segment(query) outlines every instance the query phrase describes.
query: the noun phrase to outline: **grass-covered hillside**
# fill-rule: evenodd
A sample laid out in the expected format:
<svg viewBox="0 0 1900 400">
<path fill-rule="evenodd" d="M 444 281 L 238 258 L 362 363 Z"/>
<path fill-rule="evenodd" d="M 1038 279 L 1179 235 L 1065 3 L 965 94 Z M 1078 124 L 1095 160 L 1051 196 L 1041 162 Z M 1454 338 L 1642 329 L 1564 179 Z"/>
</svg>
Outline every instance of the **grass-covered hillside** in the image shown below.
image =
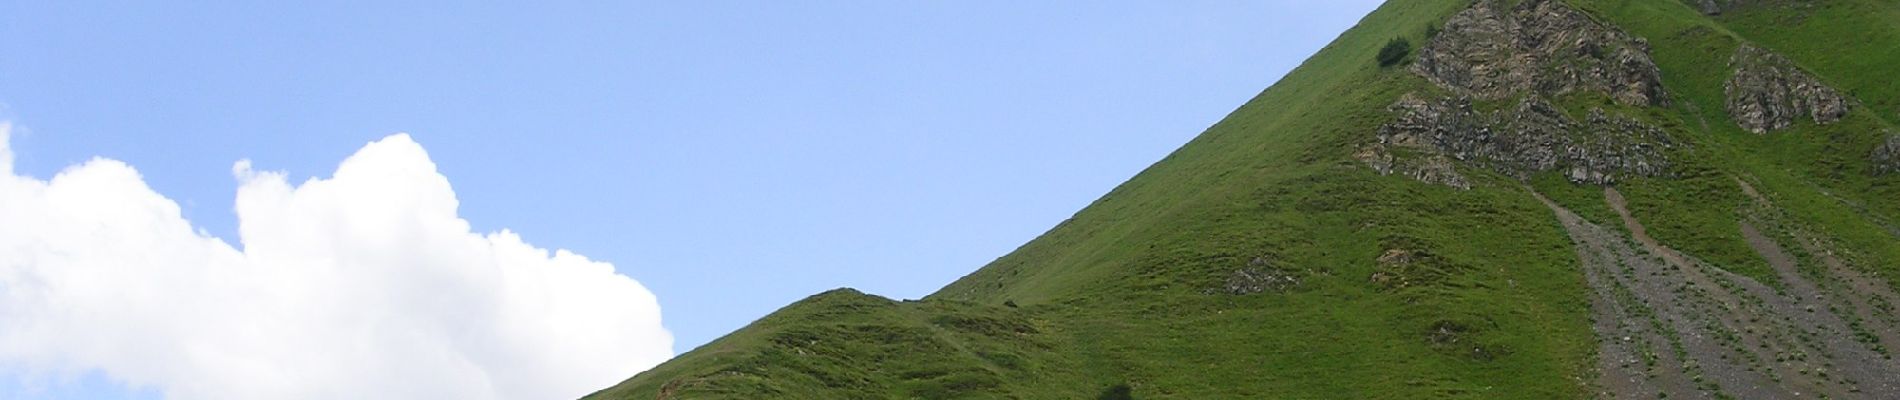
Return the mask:
<svg viewBox="0 0 1900 400">
<path fill-rule="evenodd" d="M 1394 0 L 1378 9 L 1283 79 L 1189 143 L 1043 235 L 920 301 L 896 301 L 843 289 L 816 295 L 588 398 L 609 399 L 774 398 L 1341 398 L 1769 398 L 1790 397 L 1874 398 L 1900 392 L 1887 377 L 1900 377 L 1888 351 L 1900 350 L 1891 286 L 1900 282 L 1900 173 L 1884 173 L 1881 148 L 1899 133 L 1900 0 Z M 1394 64 L 1378 60 L 1388 46 L 1404 51 Z M 1761 134 L 1744 125 L 1792 121 Z M 1762 50 L 1761 57 L 1737 57 L 1745 46 Z"/>
</svg>

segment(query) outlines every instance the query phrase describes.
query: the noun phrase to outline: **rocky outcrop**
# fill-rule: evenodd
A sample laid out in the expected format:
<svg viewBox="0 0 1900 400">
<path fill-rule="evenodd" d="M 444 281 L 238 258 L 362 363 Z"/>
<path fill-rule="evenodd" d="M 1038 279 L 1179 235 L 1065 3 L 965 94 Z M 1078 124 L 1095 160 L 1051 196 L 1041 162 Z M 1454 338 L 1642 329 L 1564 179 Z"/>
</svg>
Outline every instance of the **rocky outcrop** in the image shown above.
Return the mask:
<svg viewBox="0 0 1900 400">
<path fill-rule="evenodd" d="M 1468 189 L 1472 183 L 1455 168 L 1459 163 L 1489 169 L 1521 179 L 1543 171 L 1562 171 L 1572 182 L 1609 185 L 1627 176 L 1663 176 L 1670 165 L 1665 152 L 1676 145 L 1662 129 L 1594 107 L 1579 121 L 1546 100 L 1574 94 L 1597 95 L 1628 106 L 1664 106 L 1668 101 L 1658 68 L 1648 54 L 1648 42 L 1598 22 L 1560 1 L 1526 0 L 1512 7 L 1502 0 L 1481 0 L 1453 16 L 1421 52 L 1411 71 L 1457 95 L 1433 100 L 1410 93 L 1388 108 L 1397 119 L 1380 127 L 1376 141 L 1362 147 L 1354 156 L 1382 175 L 1399 174 L 1430 183 Z M 1513 100 L 1516 104 L 1494 111 L 1476 111 L 1473 101 Z"/>
<path fill-rule="evenodd" d="M 1527 90 L 1550 98 L 1581 91 L 1601 92 L 1625 105 L 1652 106 L 1668 104 L 1659 69 L 1649 55 L 1649 43 L 1596 21 L 1561 1 L 1526 0 L 1513 7 L 1500 0 L 1480 0 L 1472 7 L 1453 16 L 1445 25 L 1420 51 L 1412 70 L 1435 83 L 1478 99 L 1495 100 L 1512 98 Z"/>
<path fill-rule="evenodd" d="M 1466 137 L 1483 135 L 1480 131 L 1486 129 L 1485 124 L 1471 108 L 1469 101 L 1442 100 L 1436 103 L 1427 102 L 1413 95 L 1408 95 L 1389 109 L 1399 115 L 1398 120 L 1382 126 L 1376 142 L 1363 146 L 1354 157 L 1367 163 L 1374 171 L 1382 175 L 1399 174 L 1422 182 L 1442 184 L 1467 190 L 1471 183 L 1453 167 L 1451 155 L 1457 153 L 1451 148 L 1456 144 L 1470 141 Z"/>
<path fill-rule="evenodd" d="M 1605 184 L 1615 183 L 1617 173 L 1640 176 L 1667 176 L 1669 163 L 1663 150 L 1678 146 L 1663 130 L 1634 119 L 1608 114 L 1600 109 L 1593 109 L 1587 118 L 1581 134 L 1575 135 L 1565 148 L 1568 178 L 1574 182 Z"/>
<path fill-rule="evenodd" d="M 1872 157 L 1873 169 L 1876 176 L 1900 173 L 1900 133 L 1889 133 L 1885 141 L 1874 150 Z"/>
<path fill-rule="evenodd" d="M 1380 128 L 1377 141 L 1362 148 L 1356 156 L 1381 174 L 1400 174 L 1422 181 L 1469 189 L 1470 182 L 1452 167 L 1454 161 L 1482 166 L 1522 180 L 1537 172 L 1560 170 L 1574 183 L 1610 184 L 1625 176 L 1660 176 L 1666 174 L 1669 164 L 1664 151 L 1676 145 L 1664 131 L 1628 118 L 1612 116 L 1596 108 L 1582 121 L 1574 120 L 1538 96 L 1528 96 L 1512 108 L 1491 112 L 1476 111 L 1468 98 L 1425 99 L 1409 94 L 1390 107 L 1399 117 Z"/>
<path fill-rule="evenodd" d="M 1222 286 L 1222 292 L 1234 295 L 1245 295 L 1270 291 L 1275 292 L 1284 292 L 1299 285 L 1301 281 L 1300 276 L 1292 271 L 1276 266 L 1270 257 L 1258 257 L 1250 261 L 1245 268 L 1237 270 L 1230 274 Z"/>
<path fill-rule="evenodd" d="M 1386 250 L 1374 260 L 1373 272 L 1366 281 L 1378 290 L 1392 292 L 1441 286 L 1453 281 L 1459 276 L 1469 273 L 1473 268 L 1469 265 L 1457 263 L 1439 255 L 1428 246 L 1408 238 L 1389 238 L 1390 242 L 1386 243 Z"/>
<path fill-rule="evenodd" d="M 1743 129 L 1759 134 L 1790 127 L 1800 116 L 1806 115 L 1818 124 L 1827 124 L 1838 121 L 1848 113 L 1850 105 L 1847 99 L 1837 91 L 1800 69 L 1789 60 L 1765 49 L 1745 44 L 1737 49 L 1730 62 L 1733 74 L 1725 86 L 1727 112 Z"/>
</svg>

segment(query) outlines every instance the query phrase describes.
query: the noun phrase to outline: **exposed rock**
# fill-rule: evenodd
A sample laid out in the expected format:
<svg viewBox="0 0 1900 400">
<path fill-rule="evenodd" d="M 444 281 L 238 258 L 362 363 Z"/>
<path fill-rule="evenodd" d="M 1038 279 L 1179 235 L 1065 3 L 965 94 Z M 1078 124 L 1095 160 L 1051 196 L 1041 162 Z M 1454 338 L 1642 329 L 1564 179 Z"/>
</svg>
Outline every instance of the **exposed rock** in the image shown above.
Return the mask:
<svg viewBox="0 0 1900 400">
<path fill-rule="evenodd" d="M 1416 154 L 1411 157 L 1399 157 L 1388 151 L 1389 148 L 1382 145 L 1373 145 L 1361 149 L 1355 156 L 1366 162 L 1376 171 L 1382 175 L 1400 174 L 1422 182 L 1441 184 L 1460 189 L 1468 189 L 1472 186 L 1463 175 L 1457 172 L 1450 159 L 1439 153 Z"/>
<path fill-rule="evenodd" d="M 1900 133 L 1889 133 L 1885 141 L 1874 150 L 1872 157 L 1873 166 L 1875 175 L 1885 175 L 1895 173 L 1900 173 Z"/>
<path fill-rule="evenodd" d="M 1502 0 L 1481 0 L 1452 17 L 1422 50 L 1411 71 L 1459 95 L 1431 101 L 1409 94 L 1390 107 L 1398 119 L 1379 128 L 1378 141 L 1362 147 L 1354 156 L 1381 174 L 1401 174 L 1426 182 L 1468 189 L 1471 183 L 1453 167 L 1459 163 L 1486 167 L 1524 180 L 1536 172 L 1560 170 L 1574 183 L 1610 184 L 1625 176 L 1661 176 L 1670 166 L 1663 151 L 1675 145 L 1664 131 L 1631 118 L 1611 115 L 1597 107 L 1579 122 L 1545 100 L 1572 94 L 1596 94 L 1630 106 L 1663 106 L 1669 102 L 1657 67 L 1651 59 L 1647 42 L 1594 20 L 1560 1 L 1526 0 L 1512 7 Z M 1517 100 L 1516 106 L 1492 112 L 1474 111 L 1472 100 Z"/>
<path fill-rule="evenodd" d="M 1413 251 L 1402 249 L 1389 249 L 1376 260 L 1377 269 L 1369 278 L 1369 282 L 1386 289 L 1398 289 L 1408 287 L 1411 283 L 1405 274 L 1401 273 L 1405 267 L 1413 263 L 1415 259 Z"/>
<path fill-rule="evenodd" d="M 1638 176 L 1666 176 L 1669 163 L 1662 150 L 1677 146 L 1664 131 L 1630 118 L 1606 114 L 1602 109 L 1593 109 L 1586 120 L 1581 134 L 1572 136 L 1570 142 L 1566 143 L 1564 159 L 1569 168 L 1568 175 L 1571 181 L 1604 184 L 1614 183 L 1617 178 L 1614 174 L 1619 172 Z"/>
<path fill-rule="evenodd" d="M 1583 91 L 1604 93 L 1621 104 L 1644 106 L 1667 105 L 1668 99 L 1662 85 L 1661 72 L 1649 55 L 1649 43 L 1596 21 L 1560 1 L 1526 0 L 1514 7 L 1500 0 L 1480 0 L 1472 7 L 1453 16 L 1439 33 L 1422 48 L 1411 70 L 1435 83 L 1478 99 L 1495 100 L 1512 98 L 1526 91 L 1551 97 Z"/>
<path fill-rule="evenodd" d="M 1456 276 L 1470 270 L 1470 266 L 1452 263 L 1429 250 L 1418 248 L 1418 243 L 1397 244 L 1388 244 L 1387 250 L 1375 259 L 1374 271 L 1367 281 L 1385 291 L 1401 291 L 1409 288 L 1430 287 L 1445 284 Z"/>
<path fill-rule="evenodd" d="M 1800 115 L 1807 115 L 1818 124 L 1828 124 L 1839 120 L 1849 112 L 1848 100 L 1838 92 L 1796 66 L 1789 60 L 1768 50 L 1745 44 L 1737 49 L 1730 62 L 1733 74 L 1725 86 L 1727 109 L 1731 117 L 1743 128 L 1758 134 L 1789 127 Z"/>
<path fill-rule="evenodd" d="M 1227 293 L 1238 295 L 1252 294 L 1266 291 L 1281 292 L 1299 284 L 1299 278 L 1281 270 L 1248 268 L 1236 271 L 1228 280 L 1226 284 Z"/>
<path fill-rule="evenodd" d="M 1657 176 L 1666 174 L 1669 163 L 1663 152 L 1675 145 L 1664 131 L 1628 118 L 1608 116 L 1600 109 L 1593 109 L 1585 121 L 1577 122 L 1541 98 L 1530 95 L 1513 108 L 1488 113 L 1474 110 L 1468 98 L 1446 98 L 1429 101 L 1409 94 L 1390 107 L 1399 117 L 1380 128 L 1377 141 L 1362 148 L 1356 156 L 1381 174 L 1400 174 L 1430 183 L 1469 189 L 1470 183 L 1450 166 L 1453 160 L 1487 167 L 1522 180 L 1539 171 L 1563 170 L 1574 183 L 1611 184 L 1624 175 Z"/>
<path fill-rule="evenodd" d="M 1474 136 L 1486 128 L 1471 109 L 1468 101 L 1453 103 L 1446 100 L 1436 104 L 1426 102 L 1412 95 L 1407 95 L 1388 109 L 1400 114 L 1399 119 L 1381 127 L 1377 142 L 1366 145 L 1355 154 L 1356 158 L 1366 163 L 1380 175 L 1400 174 L 1422 182 L 1443 184 L 1462 189 L 1470 188 L 1470 182 L 1453 167 L 1451 158 L 1438 139 L 1450 137 L 1452 143 L 1463 142 L 1455 137 Z"/>
<path fill-rule="evenodd" d="M 1475 360 L 1488 361 L 1494 359 L 1497 351 L 1477 343 L 1478 329 L 1469 325 L 1455 321 L 1441 320 L 1432 324 L 1430 330 L 1426 335 L 1427 342 L 1435 349 L 1451 354 L 1465 356 Z"/>
<path fill-rule="evenodd" d="M 1245 295 L 1268 291 L 1283 292 L 1300 284 L 1300 277 L 1293 272 L 1274 266 L 1270 259 L 1266 257 L 1257 257 L 1249 262 L 1246 268 L 1234 271 L 1224 283 L 1222 292 L 1234 295 Z"/>
</svg>

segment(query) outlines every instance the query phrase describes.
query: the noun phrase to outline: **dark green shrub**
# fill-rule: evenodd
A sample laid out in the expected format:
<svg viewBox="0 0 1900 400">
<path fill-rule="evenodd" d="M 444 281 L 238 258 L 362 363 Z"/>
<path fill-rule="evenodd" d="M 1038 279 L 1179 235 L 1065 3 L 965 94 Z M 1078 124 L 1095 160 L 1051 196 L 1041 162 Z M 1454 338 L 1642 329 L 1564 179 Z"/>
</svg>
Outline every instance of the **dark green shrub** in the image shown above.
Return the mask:
<svg viewBox="0 0 1900 400">
<path fill-rule="evenodd" d="M 1377 59 L 1381 67 L 1387 67 L 1399 64 L 1408 56 L 1411 50 L 1411 45 L 1409 41 L 1401 37 L 1392 39 L 1382 48 L 1378 54 Z"/>
<path fill-rule="evenodd" d="M 1103 391 L 1097 398 L 1099 400 L 1133 400 L 1132 389 L 1128 384 L 1119 384 L 1110 387 Z"/>
</svg>

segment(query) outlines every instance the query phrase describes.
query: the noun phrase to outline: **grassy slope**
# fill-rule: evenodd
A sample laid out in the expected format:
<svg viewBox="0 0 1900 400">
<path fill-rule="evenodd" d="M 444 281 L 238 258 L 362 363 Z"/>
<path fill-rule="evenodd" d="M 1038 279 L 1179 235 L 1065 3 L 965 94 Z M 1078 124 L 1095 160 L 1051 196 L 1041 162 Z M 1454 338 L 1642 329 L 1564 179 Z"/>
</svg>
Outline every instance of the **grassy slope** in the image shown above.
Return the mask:
<svg viewBox="0 0 1900 400">
<path fill-rule="evenodd" d="M 1880 271 L 1900 285 L 1900 241 L 1881 224 L 1900 214 L 1900 179 L 1870 177 L 1868 158 L 1884 130 L 1891 130 L 1900 106 L 1900 86 L 1885 78 L 1900 62 L 1900 2 L 1889 0 L 1835 0 L 1812 2 L 1783 2 L 1739 10 L 1717 18 L 1705 18 L 1676 3 L 1639 0 L 1576 0 L 1581 7 L 1612 20 L 1634 34 L 1650 38 L 1675 100 L 1673 118 L 1691 128 L 1686 131 L 1698 146 L 1689 156 L 1695 163 L 1683 179 L 1636 180 L 1623 188 L 1637 217 L 1645 221 L 1658 239 L 1735 271 L 1768 282 L 1774 281 L 1739 236 L 1737 222 L 1746 199 L 1734 179 L 1748 180 L 1787 212 L 1836 241 L 1859 266 Z M 1726 62 L 1742 40 L 1780 52 L 1862 103 L 1844 121 L 1820 127 L 1804 119 L 1789 129 L 1760 136 L 1742 131 L 1725 114 L 1723 85 L 1729 75 Z"/>
<path fill-rule="evenodd" d="M 978 397 L 1083 398 L 1125 383 L 1141 398 L 1568 398 L 1584 396 L 1594 344 L 1589 331 L 1585 290 L 1569 242 L 1545 208 L 1524 194 L 1521 184 L 1481 171 L 1466 171 L 1479 185 L 1468 192 L 1372 174 L 1347 155 L 1389 117 L 1384 108 L 1405 92 L 1432 89 L 1408 72 L 1377 67 L 1372 56 L 1392 36 L 1422 41 L 1425 30 L 1468 3 L 1463 0 L 1415 0 L 1388 3 L 1285 78 L 1185 146 L 1039 238 L 920 302 L 895 302 L 844 290 L 814 296 L 592 397 L 651 398 L 671 381 L 681 397 L 896 398 Z M 1895 178 L 1868 179 L 1864 163 L 1877 131 L 1894 117 L 1868 111 L 1894 107 L 1900 90 L 1873 70 L 1899 64 L 1900 7 L 1890 0 L 1840 0 L 1803 10 L 1814 17 L 1795 24 L 1775 20 L 1784 10 L 1750 11 L 1708 20 L 1679 3 L 1647 0 L 1574 0 L 1577 4 L 1652 42 L 1676 104 L 1642 115 L 1694 145 L 1676 179 L 1634 180 L 1623 185 L 1635 211 L 1664 242 L 1752 277 L 1768 275 L 1735 231 L 1743 198 L 1732 177 L 1746 177 L 1795 217 L 1825 231 L 1868 268 L 1893 269 L 1900 245 L 1874 221 L 1896 215 Z M 1727 59 L 1739 36 L 1783 52 L 1870 105 L 1839 124 L 1758 136 L 1736 129 L 1721 108 Z M 1289 292 L 1239 296 L 1206 293 L 1256 257 L 1303 277 L 1302 284 Z M 1542 175 L 1531 184 L 1593 221 L 1609 218 L 1598 191 Z M 1419 251 L 1428 260 L 1394 272 L 1411 283 L 1401 289 L 1374 284 L 1375 260 L 1390 247 Z M 1873 42 L 1831 40 L 1842 20 L 1861 24 Z"/>
<path fill-rule="evenodd" d="M 899 302 L 842 288 L 812 296 L 626 382 L 590 396 L 596 398 L 651 398 L 671 381 L 677 380 L 678 394 L 687 398 L 706 396 L 734 398 L 879 398 L 902 397 L 939 398 L 967 392 L 1022 392 L 1033 388 L 1039 394 L 1060 397 L 1083 397 L 1077 390 L 1045 390 L 1034 383 L 1041 379 L 1073 380 L 1081 378 L 1060 354 L 1066 352 L 1068 335 L 1031 311 L 953 301 Z"/>
<path fill-rule="evenodd" d="M 1737 167 L 1756 178 L 1779 206 L 1841 244 L 1856 264 L 1887 276 L 1891 284 L 1900 285 L 1900 231 L 1892 229 L 1900 212 L 1900 177 L 1870 178 L 1867 159 L 1885 131 L 1900 132 L 1900 81 L 1892 78 L 1893 71 L 1900 70 L 1900 0 L 1865 0 L 1825 2 L 1788 11 L 1768 9 L 1734 14 L 1722 19 L 1723 24 L 1743 37 L 1783 53 L 1862 102 L 1845 122 L 1821 127 L 1805 125 L 1788 135 L 1773 136 L 1731 135 L 1739 140 L 1735 160 L 1745 162 Z"/>
</svg>

